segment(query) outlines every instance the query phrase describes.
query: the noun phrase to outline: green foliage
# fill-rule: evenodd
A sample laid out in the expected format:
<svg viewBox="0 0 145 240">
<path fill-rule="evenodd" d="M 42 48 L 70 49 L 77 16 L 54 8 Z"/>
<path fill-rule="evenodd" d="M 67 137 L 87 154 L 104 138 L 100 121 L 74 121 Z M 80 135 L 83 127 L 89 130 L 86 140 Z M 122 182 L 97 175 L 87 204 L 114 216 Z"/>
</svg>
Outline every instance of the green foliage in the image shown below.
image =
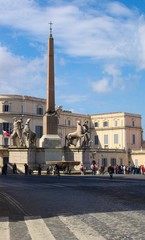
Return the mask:
<svg viewBox="0 0 145 240">
<path fill-rule="evenodd" d="M 71 112 L 73 111 L 67 110 L 63 110 L 63 112 L 73 113 Z"/>
</svg>

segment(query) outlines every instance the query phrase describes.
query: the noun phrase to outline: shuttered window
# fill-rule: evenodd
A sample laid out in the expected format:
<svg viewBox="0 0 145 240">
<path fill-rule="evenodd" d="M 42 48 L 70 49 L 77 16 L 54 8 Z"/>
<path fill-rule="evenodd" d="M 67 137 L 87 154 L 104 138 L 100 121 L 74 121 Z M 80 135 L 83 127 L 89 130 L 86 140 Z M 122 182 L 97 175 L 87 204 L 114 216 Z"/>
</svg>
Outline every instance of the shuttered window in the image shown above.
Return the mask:
<svg viewBox="0 0 145 240">
<path fill-rule="evenodd" d="M 41 138 L 43 134 L 43 127 L 41 126 L 35 126 L 35 130 L 37 137 L 37 138 Z"/>
</svg>

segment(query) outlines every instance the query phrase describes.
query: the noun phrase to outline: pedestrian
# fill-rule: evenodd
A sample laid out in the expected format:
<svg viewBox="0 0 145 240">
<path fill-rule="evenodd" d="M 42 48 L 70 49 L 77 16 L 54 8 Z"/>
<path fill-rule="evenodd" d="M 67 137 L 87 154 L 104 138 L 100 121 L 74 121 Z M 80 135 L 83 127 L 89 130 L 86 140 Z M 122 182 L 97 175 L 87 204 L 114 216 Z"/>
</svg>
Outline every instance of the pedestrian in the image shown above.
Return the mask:
<svg viewBox="0 0 145 240">
<path fill-rule="evenodd" d="M 108 172 L 110 176 L 111 180 L 113 178 L 114 168 L 114 167 L 110 165 L 108 168 Z"/>
<path fill-rule="evenodd" d="M 143 174 L 144 176 L 145 168 L 143 164 L 141 167 L 141 174 Z"/>
<path fill-rule="evenodd" d="M 117 168 L 115 164 L 114 167 L 114 173 L 117 174 Z"/>
<path fill-rule="evenodd" d="M 3 175 L 7 175 L 7 163 L 5 163 L 2 168 L 2 173 Z"/>
<path fill-rule="evenodd" d="M 97 165 L 95 160 L 93 160 L 91 165 L 92 175 L 96 175 L 96 172 L 98 169 Z"/>
<path fill-rule="evenodd" d="M 47 170 L 47 174 L 49 175 L 50 174 L 50 170 L 48 165 Z"/>
<path fill-rule="evenodd" d="M 59 165 L 57 164 L 55 164 L 54 171 L 55 175 L 60 176 Z"/>
<path fill-rule="evenodd" d="M 127 166 L 123 165 L 123 174 L 126 174 L 126 167 Z"/>
<path fill-rule="evenodd" d="M 13 167 L 13 174 L 17 174 L 17 166 L 14 162 Z"/>
<path fill-rule="evenodd" d="M 104 173 L 105 169 L 105 166 L 103 164 L 100 169 L 100 174 L 104 174 L 105 172 Z"/>
<path fill-rule="evenodd" d="M 41 169 L 42 171 L 41 164 L 39 164 L 38 169 L 38 175 L 41 175 Z"/>
<path fill-rule="evenodd" d="M 81 164 L 80 169 L 81 175 L 84 175 L 84 168 L 83 164 Z"/>
<path fill-rule="evenodd" d="M 28 164 L 26 162 L 24 165 L 25 171 L 25 175 L 28 175 L 28 169 L 29 171 Z"/>
</svg>

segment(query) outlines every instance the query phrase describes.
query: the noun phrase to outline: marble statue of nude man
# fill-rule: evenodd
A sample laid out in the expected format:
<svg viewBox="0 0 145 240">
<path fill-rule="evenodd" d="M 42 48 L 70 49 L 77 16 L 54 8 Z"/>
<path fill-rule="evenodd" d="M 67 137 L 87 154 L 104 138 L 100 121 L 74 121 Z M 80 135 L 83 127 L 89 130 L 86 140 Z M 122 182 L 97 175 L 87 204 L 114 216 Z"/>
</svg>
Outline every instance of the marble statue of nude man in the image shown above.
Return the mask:
<svg viewBox="0 0 145 240">
<path fill-rule="evenodd" d="M 11 137 L 13 140 L 13 144 L 19 146 L 23 146 L 22 132 L 23 126 L 23 122 L 22 118 L 20 119 L 14 118 L 13 127 L 13 131 L 11 135 Z"/>
</svg>

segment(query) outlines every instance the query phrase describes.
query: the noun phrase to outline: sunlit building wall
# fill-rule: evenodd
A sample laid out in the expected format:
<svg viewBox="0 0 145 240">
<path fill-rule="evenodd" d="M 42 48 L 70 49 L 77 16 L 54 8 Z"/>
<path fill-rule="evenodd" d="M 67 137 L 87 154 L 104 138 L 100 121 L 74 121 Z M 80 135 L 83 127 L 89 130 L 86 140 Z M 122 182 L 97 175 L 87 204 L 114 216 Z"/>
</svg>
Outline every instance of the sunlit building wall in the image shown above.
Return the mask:
<svg viewBox="0 0 145 240">
<path fill-rule="evenodd" d="M 88 121 L 90 141 L 90 146 L 92 157 L 98 161 L 100 165 L 103 164 L 104 159 L 107 159 L 107 166 L 112 162 L 119 164 L 125 160 L 126 165 L 129 154 L 133 151 L 140 151 L 142 148 L 142 141 L 143 143 L 142 134 L 141 115 L 122 112 L 86 115 L 84 114 L 72 113 L 64 109 L 63 109 L 58 120 L 58 133 L 62 140 L 62 147 L 65 146 L 65 137 L 68 133 L 76 131 L 76 126 L 78 119 L 82 124 L 86 121 Z M 8 159 L 8 147 L 10 144 L 10 138 L 3 135 L 3 130 L 8 131 L 12 130 L 14 117 L 23 118 L 24 125 L 28 118 L 31 118 L 31 130 L 37 133 L 37 144 L 39 147 L 39 139 L 41 138 L 43 131 L 43 115 L 45 112 L 46 104 L 45 99 L 30 96 L 12 95 L 6 95 L 2 94 L 4 95 L 0 95 L 0 165 L 3 165 L 4 159 Z M 92 151 L 95 155 L 93 157 Z M 117 160 L 110 160 L 115 158 Z"/>
</svg>

